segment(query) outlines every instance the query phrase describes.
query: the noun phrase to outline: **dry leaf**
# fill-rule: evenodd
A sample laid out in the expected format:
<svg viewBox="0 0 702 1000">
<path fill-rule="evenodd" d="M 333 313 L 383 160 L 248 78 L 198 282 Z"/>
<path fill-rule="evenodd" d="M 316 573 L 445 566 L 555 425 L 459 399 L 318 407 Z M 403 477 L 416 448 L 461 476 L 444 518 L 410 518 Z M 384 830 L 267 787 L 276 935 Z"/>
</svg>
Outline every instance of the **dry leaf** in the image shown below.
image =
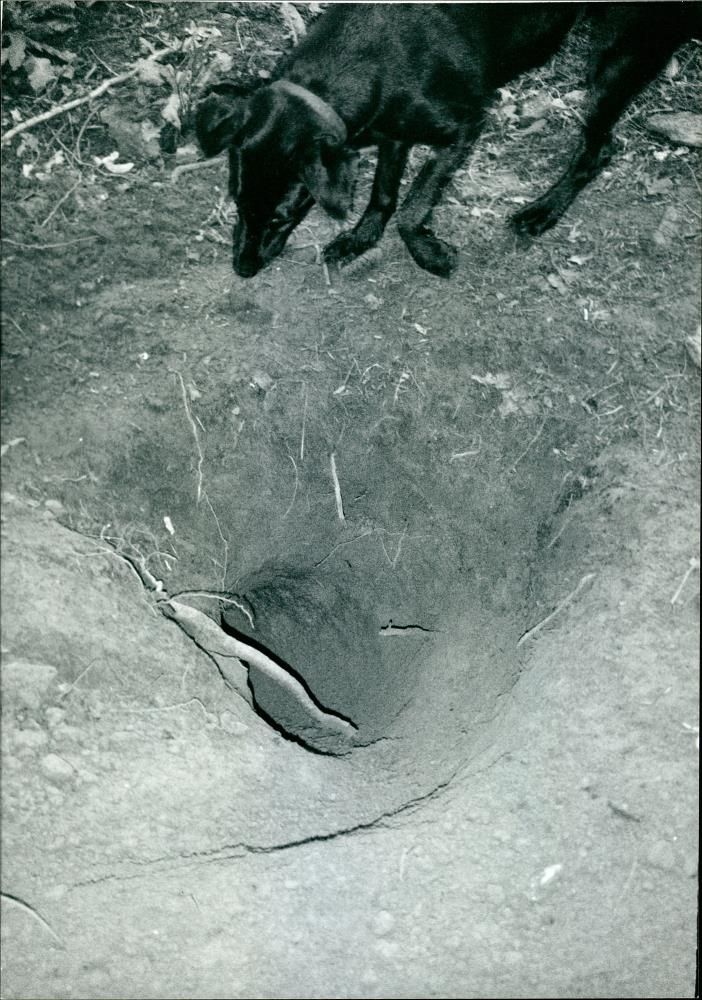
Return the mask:
<svg viewBox="0 0 702 1000">
<path fill-rule="evenodd" d="M 26 61 L 28 80 L 35 94 L 45 89 L 48 84 L 58 76 L 58 72 L 52 65 L 48 58 L 29 56 Z"/>
<path fill-rule="evenodd" d="M 110 173 L 119 175 L 124 174 L 130 171 L 134 168 L 134 163 L 130 162 L 124 163 L 116 163 L 120 153 L 116 150 L 104 157 L 94 157 L 94 162 L 105 169 Z"/>
<path fill-rule="evenodd" d="M 280 12 L 283 20 L 295 43 L 306 34 L 306 28 L 303 20 L 300 14 L 291 2 L 282 2 L 280 5 Z"/>
<path fill-rule="evenodd" d="M 181 121 L 180 117 L 181 103 L 178 94 L 174 92 L 170 96 L 161 110 L 161 117 L 165 120 L 172 124 L 179 130 L 181 129 Z"/>
<path fill-rule="evenodd" d="M 509 375 L 505 373 L 499 373 L 494 375 L 488 371 L 484 376 L 476 375 L 472 375 L 471 379 L 479 384 L 493 387 L 499 390 L 505 390 L 509 388 L 511 384 L 511 380 Z"/>
</svg>

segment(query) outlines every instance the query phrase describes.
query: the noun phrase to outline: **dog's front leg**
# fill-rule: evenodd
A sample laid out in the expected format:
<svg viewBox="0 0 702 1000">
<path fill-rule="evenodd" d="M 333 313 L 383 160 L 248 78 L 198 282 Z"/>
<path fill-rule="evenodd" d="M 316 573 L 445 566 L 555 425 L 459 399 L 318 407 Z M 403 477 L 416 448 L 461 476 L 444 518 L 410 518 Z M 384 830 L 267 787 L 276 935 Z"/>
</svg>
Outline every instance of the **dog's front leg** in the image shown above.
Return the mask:
<svg viewBox="0 0 702 1000">
<path fill-rule="evenodd" d="M 434 157 L 426 162 L 415 179 L 398 213 L 398 228 L 401 236 L 414 260 L 425 270 L 442 277 L 449 277 L 456 265 L 457 257 L 456 249 L 436 236 L 426 225 L 444 189 L 457 169 L 461 166 L 480 131 L 482 123 L 476 122 L 464 130 L 459 140 L 453 145 L 442 150 Z"/>
<path fill-rule="evenodd" d="M 482 127 L 482 121 L 475 121 L 465 128 L 457 141 L 426 162 L 417 175 L 397 215 L 397 227 L 408 249 L 421 268 L 447 279 L 456 266 L 458 251 L 444 240 L 440 240 L 426 225 L 445 187 L 466 158 Z"/>
<path fill-rule="evenodd" d="M 354 228 L 337 236 L 325 249 L 324 254 L 326 262 L 342 264 L 347 263 L 364 253 L 378 243 L 391 216 L 396 209 L 400 183 L 406 163 L 410 145 L 385 140 L 379 143 L 377 165 L 370 199 L 367 208 Z"/>
</svg>

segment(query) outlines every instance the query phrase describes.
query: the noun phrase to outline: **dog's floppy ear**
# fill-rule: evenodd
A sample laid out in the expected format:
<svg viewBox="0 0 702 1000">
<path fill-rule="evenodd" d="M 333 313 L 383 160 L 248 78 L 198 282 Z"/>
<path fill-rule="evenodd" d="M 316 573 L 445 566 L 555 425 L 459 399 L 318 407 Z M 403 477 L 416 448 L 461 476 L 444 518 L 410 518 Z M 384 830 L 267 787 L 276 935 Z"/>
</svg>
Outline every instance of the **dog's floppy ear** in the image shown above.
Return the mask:
<svg viewBox="0 0 702 1000">
<path fill-rule="evenodd" d="M 230 143 L 243 124 L 247 116 L 249 91 L 232 85 L 223 85 L 212 90 L 198 105 L 196 116 L 196 133 L 198 141 L 206 157 L 212 157 L 223 151 Z"/>
<path fill-rule="evenodd" d="M 303 170 L 301 179 L 317 203 L 333 218 L 342 219 L 346 217 L 352 206 L 353 193 L 356 179 L 358 156 L 357 152 L 339 144 L 337 140 L 322 135 L 316 145 L 316 154 Z"/>
</svg>

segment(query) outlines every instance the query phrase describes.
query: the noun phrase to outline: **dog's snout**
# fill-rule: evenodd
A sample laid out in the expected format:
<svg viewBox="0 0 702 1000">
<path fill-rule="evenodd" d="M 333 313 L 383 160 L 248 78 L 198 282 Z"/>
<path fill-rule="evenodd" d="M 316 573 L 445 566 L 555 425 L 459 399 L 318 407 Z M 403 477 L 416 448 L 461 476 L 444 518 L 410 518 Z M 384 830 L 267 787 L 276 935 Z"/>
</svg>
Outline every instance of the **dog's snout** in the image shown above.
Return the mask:
<svg viewBox="0 0 702 1000">
<path fill-rule="evenodd" d="M 233 238 L 233 269 L 240 277 L 247 278 L 254 276 L 262 267 L 264 262 L 259 252 L 257 242 L 251 239 L 244 224 L 240 222 L 235 226 Z"/>
</svg>

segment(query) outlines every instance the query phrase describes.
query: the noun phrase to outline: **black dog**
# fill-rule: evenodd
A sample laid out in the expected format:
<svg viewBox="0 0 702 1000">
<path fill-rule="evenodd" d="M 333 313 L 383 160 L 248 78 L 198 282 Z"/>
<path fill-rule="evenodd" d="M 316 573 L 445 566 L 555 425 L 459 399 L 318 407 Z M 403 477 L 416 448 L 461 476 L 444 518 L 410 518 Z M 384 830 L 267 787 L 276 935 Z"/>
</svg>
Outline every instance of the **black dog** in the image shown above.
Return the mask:
<svg viewBox="0 0 702 1000">
<path fill-rule="evenodd" d="M 421 168 L 397 214 L 399 232 L 419 266 L 445 278 L 455 267 L 456 251 L 427 228 L 431 213 L 455 170 L 463 163 L 482 128 L 485 110 L 497 89 L 522 72 L 546 61 L 558 48 L 586 4 L 550 3 L 518 4 L 338 4 L 325 13 L 277 70 L 275 81 L 250 93 L 225 84 L 209 95 L 198 109 L 197 132 L 203 150 L 209 157 L 229 147 L 231 193 L 239 209 L 234 235 L 234 268 L 241 277 L 251 277 L 275 257 L 315 201 L 334 217 L 343 218 L 350 209 L 358 148 L 377 144 L 380 151 L 370 201 L 357 226 L 334 239 L 324 252 L 327 262 L 347 263 L 375 245 L 396 208 L 400 183 L 411 145 L 421 143 L 436 147 L 436 155 Z M 593 42 L 589 74 L 590 99 L 578 148 L 564 174 L 546 194 L 514 215 L 513 224 L 519 233 L 536 236 L 555 224 L 579 192 L 608 160 L 612 128 L 629 102 L 664 67 L 677 47 L 702 28 L 702 3 L 668 1 L 592 4 Z"/>
</svg>

